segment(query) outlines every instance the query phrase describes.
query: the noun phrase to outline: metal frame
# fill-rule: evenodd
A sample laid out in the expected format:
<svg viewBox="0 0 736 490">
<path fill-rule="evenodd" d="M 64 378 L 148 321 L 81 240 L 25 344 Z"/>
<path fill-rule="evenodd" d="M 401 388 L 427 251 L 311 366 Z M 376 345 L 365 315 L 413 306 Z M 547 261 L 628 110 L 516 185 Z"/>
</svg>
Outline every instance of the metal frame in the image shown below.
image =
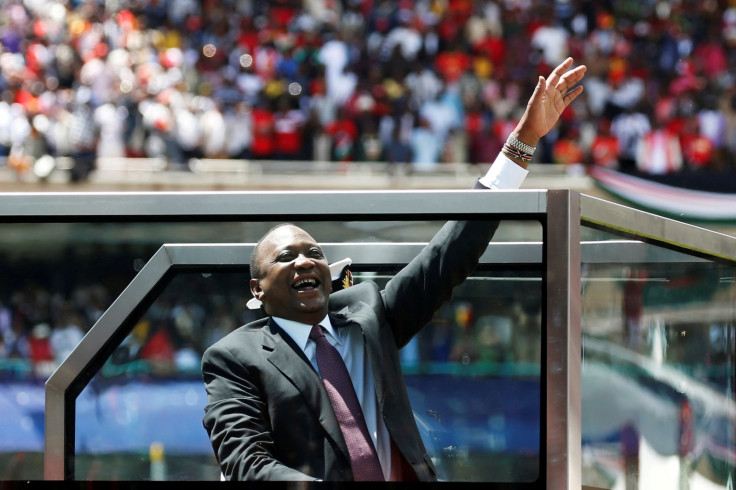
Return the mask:
<svg viewBox="0 0 736 490">
<path fill-rule="evenodd" d="M 279 192 L 183 192 L 103 193 L 50 193 L 0 194 L 0 218 L 22 222 L 75 221 L 157 221 L 240 220 L 263 221 L 284 219 L 295 220 L 301 219 L 308 220 L 322 219 L 335 221 L 389 218 L 403 220 L 407 217 L 425 219 L 453 216 L 481 217 L 487 214 L 525 216 L 545 213 L 547 192 L 534 190 L 481 192 L 440 190 L 436 191 L 334 191 L 328 193 L 321 191 Z"/>
<path fill-rule="evenodd" d="M 550 192 L 544 241 L 546 264 L 546 354 L 546 358 L 547 474 L 547 489 L 577 489 L 582 485 L 581 376 L 582 337 L 581 324 L 581 291 L 580 194 Z"/>
<path fill-rule="evenodd" d="M 566 190 L 547 191 L 410 191 L 317 192 L 109 193 L 0 194 L 0 222 L 125 222 L 184 221 L 383 220 L 476 218 L 540 220 L 544 228 L 544 244 L 492 244 L 482 261 L 510 264 L 546 262 L 544 347 L 546 371 L 542 380 L 547 414 L 543 428 L 545 467 L 540 469 L 547 488 L 581 488 L 580 392 L 580 260 L 611 260 L 608 250 L 629 249 L 642 256 L 641 242 L 580 244 L 580 223 L 650 242 L 710 260 L 723 260 L 736 263 L 736 238 L 709 231 Z M 131 321 L 168 277 L 180 269 L 247 268 L 247 245 L 164 245 L 95 325 L 71 355 L 46 382 L 46 428 L 45 479 L 66 481 L 74 477 L 74 414 L 76 397 L 132 327 Z M 393 259 L 409 260 L 420 245 L 389 245 Z M 376 261 L 374 257 L 353 257 L 355 262 Z M 344 244 L 330 244 L 338 257 Z"/>
<path fill-rule="evenodd" d="M 666 218 L 586 195 L 581 195 L 581 219 L 586 225 L 614 232 L 620 235 L 634 237 L 639 240 L 660 245 L 664 247 L 694 255 L 731 262 L 736 261 L 736 238 L 707 229 Z"/>
</svg>

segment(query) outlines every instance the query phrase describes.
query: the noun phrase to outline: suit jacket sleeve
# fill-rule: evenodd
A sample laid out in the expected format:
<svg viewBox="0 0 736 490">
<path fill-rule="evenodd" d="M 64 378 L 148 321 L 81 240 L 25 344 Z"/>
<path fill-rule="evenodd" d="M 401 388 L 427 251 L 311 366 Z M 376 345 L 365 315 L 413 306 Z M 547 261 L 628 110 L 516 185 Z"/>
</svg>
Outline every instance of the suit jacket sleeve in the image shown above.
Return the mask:
<svg viewBox="0 0 736 490">
<path fill-rule="evenodd" d="M 422 327 L 428 323 L 441 305 L 450 299 L 453 289 L 472 273 L 498 227 L 498 221 L 480 220 L 447 222 L 422 251 L 393 278 L 389 281 L 382 293 L 388 321 L 394 332 L 394 336 L 398 347 L 403 347 Z M 478 182 L 475 189 L 487 189 Z"/>
<path fill-rule="evenodd" d="M 267 398 L 259 384 L 259 374 L 243 363 L 229 349 L 217 344 L 208 349 L 203 357 L 202 368 L 203 378 L 208 394 L 208 403 L 203 421 L 208 433 L 224 476 L 229 480 L 315 480 L 314 476 L 307 475 L 283 464 L 273 456 L 274 442 L 268 416 Z"/>
</svg>

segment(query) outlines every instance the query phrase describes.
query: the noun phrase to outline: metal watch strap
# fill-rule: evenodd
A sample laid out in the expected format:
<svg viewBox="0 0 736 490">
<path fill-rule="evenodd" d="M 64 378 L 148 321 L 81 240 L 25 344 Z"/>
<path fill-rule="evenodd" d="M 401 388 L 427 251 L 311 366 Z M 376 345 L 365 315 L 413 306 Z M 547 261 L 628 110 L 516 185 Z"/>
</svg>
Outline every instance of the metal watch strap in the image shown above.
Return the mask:
<svg viewBox="0 0 736 490">
<path fill-rule="evenodd" d="M 534 154 L 536 147 L 526 144 L 520 141 L 512 136 L 508 136 L 506 143 L 510 146 L 530 155 Z"/>
</svg>

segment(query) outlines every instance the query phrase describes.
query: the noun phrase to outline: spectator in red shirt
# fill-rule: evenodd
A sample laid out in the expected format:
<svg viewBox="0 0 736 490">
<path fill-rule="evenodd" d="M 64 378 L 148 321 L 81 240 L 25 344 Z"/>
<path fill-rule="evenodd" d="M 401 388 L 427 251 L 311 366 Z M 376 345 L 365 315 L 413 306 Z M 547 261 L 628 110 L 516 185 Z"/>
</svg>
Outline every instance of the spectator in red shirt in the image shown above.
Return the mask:
<svg viewBox="0 0 736 490">
<path fill-rule="evenodd" d="M 44 378 L 50 375 L 56 367 L 53 351 L 50 342 L 50 336 L 51 330 L 49 325 L 45 323 L 40 323 L 33 328 L 28 339 L 28 343 L 30 350 L 30 357 L 33 364 L 34 371 L 40 378 Z"/>
<path fill-rule="evenodd" d="M 688 168 L 693 169 L 701 169 L 709 166 L 713 156 L 714 146 L 711 140 L 702 134 L 701 134 L 697 117 L 691 117 L 686 120 L 684 129 L 680 134 L 680 143 L 682 147 L 683 159 Z"/>
<path fill-rule="evenodd" d="M 332 157 L 334 161 L 347 162 L 355 161 L 355 144 L 359 133 L 358 128 L 352 119 L 348 118 L 344 109 L 340 108 L 337 115 L 336 119 L 325 128 L 325 132 L 332 137 Z"/>
<path fill-rule="evenodd" d="M 251 148 L 253 158 L 260 159 L 267 159 L 272 157 L 275 150 L 274 125 L 275 121 L 274 114 L 270 109 L 265 99 L 261 99 L 253 110 L 252 115 L 253 138 Z"/>
<path fill-rule="evenodd" d="M 589 160 L 595 165 L 603 167 L 617 169 L 619 166 L 619 140 L 610 132 L 611 122 L 607 119 L 602 119 L 598 125 L 598 131 L 592 143 L 590 151 Z"/>
<path fill-rule="evenodd" d="M 302 155 L 303 141 L 303 132 L 307 119 L 303 112 L 293 107 L 291 98 L 287 95 L 283 95 L 278 101 L 278 109 L 273 116 L 273 121 L 275 154 L 274 155 L 276 159 L 287 160 L 299 159 Z"/>
<path fill-rule="evenodd" d="M 456 82 L 465 71 L 472 67 L 472 58 L 464 51 L 460 49 L 456 49 L 439 53 L 435 60 L 435 66 L 437 70 L 449 84 Z"/>
<path fill-rule="evenodd" d="M 556 163 L 569 165 L 582 163 L 583 159 L 583 152 L 579 142 L 579 129 L 574 125 L 569 125 L 566 127 L 561 127 L 560 131 L 561 137 L 554 142 L 552 149 L 553 160 Z"/>
</svg>

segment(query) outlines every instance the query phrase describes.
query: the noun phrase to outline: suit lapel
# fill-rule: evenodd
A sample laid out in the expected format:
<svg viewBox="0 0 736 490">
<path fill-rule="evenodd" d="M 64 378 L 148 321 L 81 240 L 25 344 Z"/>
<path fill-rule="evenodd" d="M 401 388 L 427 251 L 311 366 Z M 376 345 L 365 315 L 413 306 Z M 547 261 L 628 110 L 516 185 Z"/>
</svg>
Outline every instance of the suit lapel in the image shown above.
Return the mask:
<svg viewBox="0 0 736 490">
<path fill-rule="evenodd" d="M 357 324 L 362 332 L 365 344 L 366 351 L 370 364 L 375 384 L 375 389 L 377 398 L 381 412 L 383 412 L 383 408 L 386 398 L 386 393 L 387 385 L 385 377 L 385 371 L 381 369 L 382 357 L 380 343 L 380 339 L 373 315 L 368 306 L 360 302 L 350 309 L 347 307 L 331 315 L 330 319 L 336 329 L 347 327 L 353 324 Z"/>
<path fill-rule="evenodd" d="M 263 348 L 272 352 L 268 357 L 269 362 L 283 374 L 285 378 L 299 390 L 308 405 L 319 418 L 320 423 L 329 436 L 341 450 L 349 462 L 349 456 L 347 448 L 328 396 L 320 378 L 303 352 L 296 343 L 270 318 L 268 324 L 264 330 Z"/>
</svg>

